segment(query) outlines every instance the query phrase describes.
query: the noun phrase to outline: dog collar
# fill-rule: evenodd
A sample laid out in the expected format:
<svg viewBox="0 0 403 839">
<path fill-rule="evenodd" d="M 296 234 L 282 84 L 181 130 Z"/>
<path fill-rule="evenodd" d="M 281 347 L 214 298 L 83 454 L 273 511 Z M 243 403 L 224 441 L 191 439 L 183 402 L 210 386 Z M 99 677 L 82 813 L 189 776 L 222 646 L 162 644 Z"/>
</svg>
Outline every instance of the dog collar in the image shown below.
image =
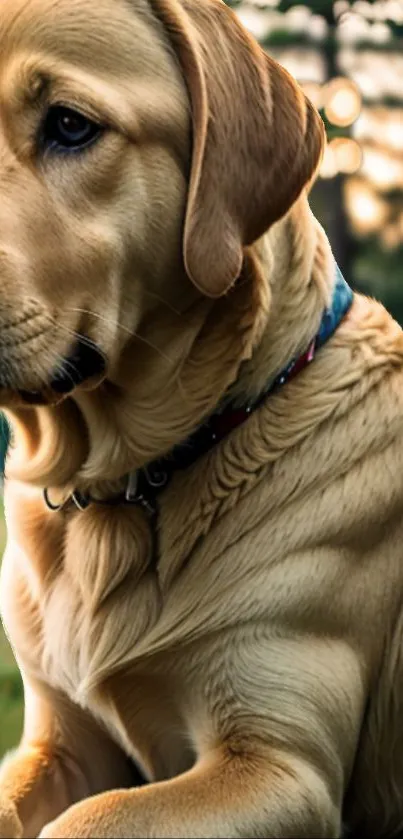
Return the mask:
<svg viewBox="0 0 403 839">
<path fill-rule="evenodd" d="M 113 506 L 124 504 L 142 506 L 151 516 L 157 512 L 157 496 L 168 484 L 174 472 L 188 468 L 227 436 L 233 430 L 245 422 L 252 412 L 258 408 L 271 394 L 283 386 L 312 362 L 317 352 L 332 336 L 352 305 L 353 293 L 336 265 L 336 277 L 331 305 L 324 311 L 318 332 L 303 354 L 293 359 L 269 384 L 256 400 L 240 408 L 236 408 L 229 404 L 221 411 L 214 414 L 183 443 L 175 447 L 169 455 L 153 462 L 127 476 L 125 492 L 100 502 L 89 494 L 83 494 L 76 491 L 60 505 L 52 504 L 48 490 L 43 491 L 46 505 L 51 511 L 57 512 L 72 504 L 82 512 L 94 503 Z"/>
</svg>

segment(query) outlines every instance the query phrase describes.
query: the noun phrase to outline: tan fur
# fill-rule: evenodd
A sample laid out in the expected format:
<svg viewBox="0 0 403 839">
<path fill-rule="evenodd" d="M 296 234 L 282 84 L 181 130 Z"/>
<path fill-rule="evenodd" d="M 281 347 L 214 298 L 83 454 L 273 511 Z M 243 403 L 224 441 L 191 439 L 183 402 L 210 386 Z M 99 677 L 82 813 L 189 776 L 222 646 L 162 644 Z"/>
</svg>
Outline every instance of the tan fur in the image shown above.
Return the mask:
<svg viewBox="0 0 403 839">
<path fill-rule="evenodd" d="M 403 494 L 403 333 L 381 305 L 357 295 L 349 315 L 312 364 L 272 396 L 219 446 L 175 477 L 159 499 L 158 534 L 141 508 L 94 505 L 85 511 L 46 511 L 41 492 L 46 485 L 56 502 L 78 487 L 101 500 L 123 487 L 124 475 L 168 451 L 228 398 L 241 403 L 256 396 L 290 359 L 309 345 L 332 294 L 335 264 L 325 234 L 309 210 L 306 193 L 320 161 L 324 126 L 291 78 L 263 53 L 219 0 L 3 0 L 0 9 L 0 370 L 4 386 L 0 399 L 13 425 L 14 443 L 7 464 L 6 502 L 8 542 L 2 570 L 2 613 L 24 678 L 26 714 L 22 742 L 0 771 L 0 836 L 90 837 L 339 837 L 344 822 L 366 837 L 394 837 L 403 829 L 403 776 L 401 718 L 403 713 L 402 522 Z M 47 106 L 61 101 L 110 126 L 95 146 L 76 157 L 42 156 L 33 142 Z M 68 353 L 77 332 L 96 342 L 107 359 L 107 372 L 58 401 L 48 385 L 52 370 Z M 17 396 L 19 390 L 42 390 L 47 405 L 30 408 Z M 151 783 L 136 788 L 135 760 Z"/>
</svg>

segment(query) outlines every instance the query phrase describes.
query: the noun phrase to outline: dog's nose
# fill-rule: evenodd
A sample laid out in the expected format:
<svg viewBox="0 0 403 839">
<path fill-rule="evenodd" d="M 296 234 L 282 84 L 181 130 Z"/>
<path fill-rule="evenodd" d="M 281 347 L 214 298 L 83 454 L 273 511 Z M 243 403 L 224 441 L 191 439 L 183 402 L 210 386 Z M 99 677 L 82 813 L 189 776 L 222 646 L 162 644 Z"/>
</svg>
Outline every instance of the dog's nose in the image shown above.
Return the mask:
<svg viewBox="0 0 403 839">
<path fill-rule="evenodd" d="M 80 336 L 73 348 L 71 354 L 64 359 L 54 373 L 52 377 L 50 385 L 53 391 L 59 394 L 67 394 L 76 387 L 92 377 L 101 375 L 105 372 L 106 366 L 106 361 L 104 356 L 100 349 L 95 343 L 85 336 Z"/>
</svg>

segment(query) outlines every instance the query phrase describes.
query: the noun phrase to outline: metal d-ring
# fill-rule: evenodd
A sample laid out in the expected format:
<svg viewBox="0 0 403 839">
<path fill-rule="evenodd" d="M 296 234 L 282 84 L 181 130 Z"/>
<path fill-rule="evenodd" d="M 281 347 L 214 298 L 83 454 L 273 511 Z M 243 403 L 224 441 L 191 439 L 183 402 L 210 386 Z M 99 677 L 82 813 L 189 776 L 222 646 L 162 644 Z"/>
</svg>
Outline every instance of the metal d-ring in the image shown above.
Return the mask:
<svg viewBox="0 0 403 839">
<path fill-rule="evenodd" d="M 84 512 L 88 508 L 91 503 L 90 497 L 83 494 L 77 491 L 74 491 L 71 496 L 71 500 L 75 505 L 80 512 Z"/>
<path fill-rule="evenodd" d="M 128 473 L 125 494 L 125 501 L 130 504 L 136 502 L 138 498 L 138 471 Z"/>
<path fill-rule="evenodd" d="M 66 500 L 61 503 L 62 504 L 54 505 L 50 500 L 49 495 L 49 491 L 46 487 L 43 492 L 43 496 L 45 501 L 46 506 L 50 512 L 59 512 L 64 508 L 66 504 Z"/>
<path fill-rule="evenodd" d="M 128 473 L 125 494 L 125 500 L 127 504 L 137 505 L 147 511 L 147 513 L 151 515 L 155 513 L 155 508 L 152 502 L 145 497 L 143 493 L 139 489 L 139 471 Z"/>
<path fill-rule="evenodd" d="M 46 506 L 50 511 L 56 513 L 62 511 L 71 501 L 79 511 L 84 512 L 88 507 L 91 502 L 90 498 L 76 491 L 75 491 L 60 504 L 53 504 L 50 499 L 48 489 L 44 489 L 43 494 Z"/>
<path fill-rule="evenodd" d="M 161 489 L 165 487 L 168 480 L 168 476 L 167 472 L 162 469 L 159 470 L 155 469 L 151 469 L 148 467 L 144 467 L 144 472 L 148 483 L 152 488 L 157 489 Z"/>
</svg>

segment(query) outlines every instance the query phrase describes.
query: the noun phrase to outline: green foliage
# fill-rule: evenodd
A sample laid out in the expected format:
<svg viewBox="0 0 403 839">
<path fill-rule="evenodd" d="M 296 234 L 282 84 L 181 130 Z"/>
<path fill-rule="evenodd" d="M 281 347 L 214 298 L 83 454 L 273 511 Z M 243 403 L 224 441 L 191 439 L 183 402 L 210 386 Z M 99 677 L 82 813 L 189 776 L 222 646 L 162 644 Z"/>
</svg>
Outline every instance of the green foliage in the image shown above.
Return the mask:
<svg viewBox="0 0 403 839">
<path fill-rule="evenodd" d="M 391 250 L 383 249 L 378 239 L 374 237 L 362 244 L 354 261 L 354 279 L 356 289 L 381 301 L 400 324 L 403 324 L 403 291 L 402 286 L 403 244 L 398 248 Z"/>
<path fill-rule="evenodd" d="M 4 474 L 5 459 L 9 442 L 10 433 L 9 432 L 9 427 L 6 419 L 3 414 L 0 413 L 0 475 Z"/>
<path fill-rule="evenodd" d="M 361 238 L 355 236 L 347 221 L 340 183 L 338 187 L 332 180 L 327 182 L 318 182 L 320 188 L 315 187 L 311 199 L 313 210 L 326 229 L 340 265 L 350 283 L 357 289 L 382 301 L 398 321 L 403 324 L 403 246 L 392 250 L 384 249 L 379 237 Z M 272 30 L 262 44 L 267 50 L 286 47 L 309 46 L 322 54 L 329 78 L 339 73 L 337 56 L 340 47 L 336 37 L 336 25 L 333 0 L 279 0 L 275 10 L 286 13 L 293 7 L 303 5 L 311 9 L 314 14 L 322 16 L 329 25 L 326 37 L 321 41 L 312 41 L 309 32 L 290 32 L 284 19 L 284 28 Z M 376 51 L 397 53 L 403 49 L 403 25 L 388 20 L 392 36 L 388 43 L 361 42 L 353 46 L 355 50 L 369 48 L 372 52 Z M 396 223 L 403 209 L 401 190 L 383 195 L 390 208 L 390 220 Z M 332 125 L 322 110 L 321 114 L 329 139 L 349 136 L 350 130 Z M 384 98 L 382 105 L 391 108 L 402 105 L 402 101 Z M 235 10 L 242 5 L 243 0 L 225 0 Z M 380 0 L 370 0 L 374 6 Z M 266 9 L 273 8 L 272 4 L 267 3 Z M 349 5 L 353 6 L 353 0 L 349 0 Z"/>
<path fill-rule="evenodd" d="M 277 8 L 279 11 L 286 12 L 294 6 L 303 5 L 310 9 L 315 14 L 321 15 L 323 17 L 329 22 L 334 22 L 333 4 L 333 0 L 310 0 L 310 2 L 306 2 L 306 0 L 302 3 L 297 0 L 280 0 Z"/>
<path fill-rule="evenodd" d="M 17 744 L 21 734 L 23 718 L 23 692 L 21 679 L 11 650 L 0 623 L 0 760 L 2 755 Z M 3 553 L 5 544 L 5 524 L 3 515 L 1 510 L 0 521 L 0 557 Z"/>
<path fill-rule="evenodd" d="M 14 663 L 7 669 L 2 666 L 2 661 L 0 657 L 0 758 L 10 749 L 14 748 L 20 739 L 23 721 L 23 697 L 21 680 L 17 669 Z"/>
</svg>

